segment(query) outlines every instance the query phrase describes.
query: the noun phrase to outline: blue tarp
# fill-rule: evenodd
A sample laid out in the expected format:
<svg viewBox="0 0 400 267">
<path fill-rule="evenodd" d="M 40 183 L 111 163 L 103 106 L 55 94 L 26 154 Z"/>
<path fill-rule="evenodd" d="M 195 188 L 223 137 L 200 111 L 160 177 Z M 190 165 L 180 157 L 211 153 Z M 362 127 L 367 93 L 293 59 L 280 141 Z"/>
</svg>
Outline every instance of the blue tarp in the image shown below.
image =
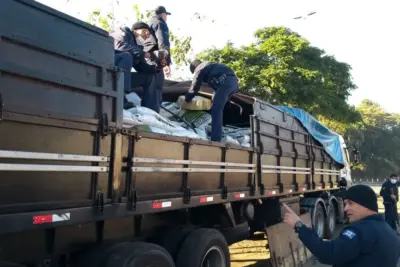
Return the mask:
<svg viewBox="0 0 400 267">
<path fill-rule="evenodd" d="M 322 124 L 311 115 L 305 111 L 301 109 L 297 108 L 292 108 L 284 106 L 275 106 L 298 119 L 301 123 L 314 138 L 321 143 L 327 153 L 338 163 L 344 165 L 344 160 L 341 148 L 341 144 L 340 142 L 339 135 Z"/>
</svg>

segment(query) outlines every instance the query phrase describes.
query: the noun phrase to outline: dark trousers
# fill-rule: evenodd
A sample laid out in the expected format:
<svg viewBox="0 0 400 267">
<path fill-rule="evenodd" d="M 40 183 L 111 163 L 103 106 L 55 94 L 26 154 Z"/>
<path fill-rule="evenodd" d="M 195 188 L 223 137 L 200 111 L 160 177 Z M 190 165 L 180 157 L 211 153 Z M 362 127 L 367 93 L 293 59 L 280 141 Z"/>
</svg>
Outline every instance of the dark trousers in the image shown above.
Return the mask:
<svg viewBox="0 0 400 267">
<path fill-rule="evenodd" d="M 127 93 L 131 92 L 131 77 L 130 73 L 133 66 L 133 57 L 131 53 L 127 52 L 116 52 L 115 57 L 115 65 L 120 68 L 123 69 L 124 75 L 124 91 Z"/>
<path fill-rule="evenodd" d="M 385 210 L 385 220 L 396 232 L 397 230 L 397 217 L 395 216 L 399 216 L 397 214 L 397 206 L 394 204 L 384 204 Z"/>
<path fill-rule="evenodd" d="M 142 97 L 142 106 L 146 107 L 153 110 L 159 114 L 162 97 L 162 88 L 164 81 L 164 75 L 162 71 L 155 73 L 131 72 L 133 65 L 133 59 L 132 55 L 128 52 L 119 52 L 115 54 L 115 65 L 119 67 L 124 70 L 124 91 L 129 94 L 132 90 L 132 88 L 136 88 L 141 87 L 143 92 Z"/>
<path fill-rule="evenodd" d="M 212 120 L 211 141 L 221 141 L 222 137 L 223 115 L 224 108 L 229 99 L 233 94 L 237 92 L 239 87 L 237 77 L 233 76 L 227 76 L 224 81 L 224 83 L 218 86 L 214 95 L 212 108 L 211 110 Z"/>
</svg>

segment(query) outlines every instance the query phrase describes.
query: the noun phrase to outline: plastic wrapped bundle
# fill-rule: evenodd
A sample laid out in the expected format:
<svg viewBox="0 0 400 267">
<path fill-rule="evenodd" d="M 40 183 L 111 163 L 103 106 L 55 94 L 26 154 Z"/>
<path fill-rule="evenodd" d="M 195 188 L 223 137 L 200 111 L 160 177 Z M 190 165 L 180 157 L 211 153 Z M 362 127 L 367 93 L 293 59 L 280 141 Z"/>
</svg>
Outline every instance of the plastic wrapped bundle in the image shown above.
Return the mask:
<svg viewBox="0 0 400 267">
<path fill-rule="evenodd" d="M 185 96 L 180 96 L 177 101 L 179 105 L 182 109 L 191 110 L 195 110 L 199 111 L 200 110 L 204 111 L 208 111 L 211 109 L 212 105 L 212 101 L 209 99 L 205 98 L 201 96 L 195 96 L 190 103 L 185 101 Z"/>
</svg>

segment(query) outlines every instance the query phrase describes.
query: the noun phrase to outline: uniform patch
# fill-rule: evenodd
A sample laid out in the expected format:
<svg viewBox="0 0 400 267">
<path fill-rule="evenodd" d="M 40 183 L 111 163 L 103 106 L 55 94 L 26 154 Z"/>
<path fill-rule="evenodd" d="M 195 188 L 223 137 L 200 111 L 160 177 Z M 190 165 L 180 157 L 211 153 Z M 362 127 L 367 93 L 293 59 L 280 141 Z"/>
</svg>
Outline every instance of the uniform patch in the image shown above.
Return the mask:
<svg viewBox="0 0 400 267">
<path fill-rule="evenodd" d="M 349 230 L 345 230 L 342 234 L 344 236 L 348 237 L 349 239 L 353 239 L 356 235 L 353 231 Z"/>
</svg>

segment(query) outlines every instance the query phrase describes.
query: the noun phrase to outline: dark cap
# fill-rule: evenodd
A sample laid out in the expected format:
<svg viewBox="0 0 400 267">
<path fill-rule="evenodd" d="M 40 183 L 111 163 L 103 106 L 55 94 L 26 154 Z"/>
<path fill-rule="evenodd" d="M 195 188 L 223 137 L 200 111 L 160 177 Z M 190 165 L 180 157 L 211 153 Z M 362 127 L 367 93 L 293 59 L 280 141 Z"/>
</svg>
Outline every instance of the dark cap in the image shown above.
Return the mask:
<svg viewBox="0 0 400 267">
<path fill-rule="evenodd" d="M 197 67 L 198 66 L 202 63 L 202 61 L 198 59 L 196 59 L 191 62 L 189 67 L 192 74 L 193 74 L 195 70 Z"/>
<path fill-rule="evenodd" d="M 167 12 L 166 8 L 163 6 L 159 6 L 155 9 L 155 13 L 158 15 L 164 13 L 168 14 L 166 15 L 171 15 L 171 13 Z"/>
<path fill-rule="evenodd" d="M 373 211 L 378 212 L 378 209 L 377 196 L 374 190 L 369 186 L 359 184 L 361 185 L 355 185 L 344 191 L 339 194 L 343 199 L 347 199 L 359 204 Z"/>
<path fill-rule="evenodd" d="M 136 30 L 145 29 L 150 30 L 150 29 L 149 25 L 143 22 L 137 22 L 133 24 L 132 29 L 132 30 Z"/>
</svg>

